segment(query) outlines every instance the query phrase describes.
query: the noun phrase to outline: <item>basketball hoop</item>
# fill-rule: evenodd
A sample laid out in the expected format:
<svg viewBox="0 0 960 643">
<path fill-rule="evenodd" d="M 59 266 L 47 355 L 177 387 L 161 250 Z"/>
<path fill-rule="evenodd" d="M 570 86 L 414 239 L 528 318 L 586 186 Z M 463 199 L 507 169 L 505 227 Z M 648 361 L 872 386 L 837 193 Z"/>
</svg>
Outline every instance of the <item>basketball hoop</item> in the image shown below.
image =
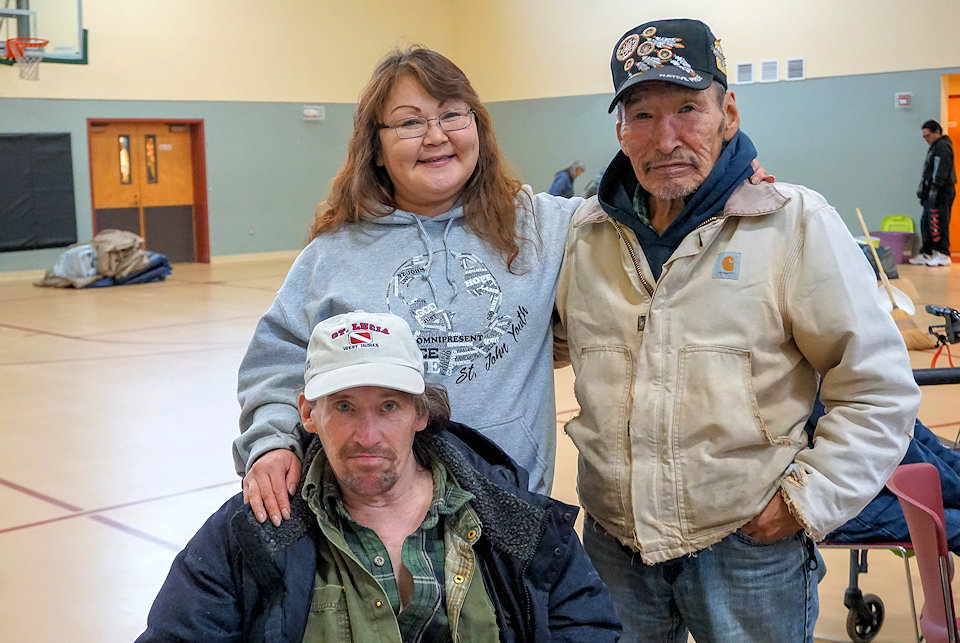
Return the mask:
<svg viewBox="0 0 960 643">
<path fill-rule="evenodd" d="M 19 65 L 19 78 L 27 80 L 38 80 L 39 72 L 39 63 L 41 62 L 45 47 L 50 41 L 40 38 L 23 37 L 8 39 L 6 43 L 7 58 L 14 58 Z"/>
</svg>

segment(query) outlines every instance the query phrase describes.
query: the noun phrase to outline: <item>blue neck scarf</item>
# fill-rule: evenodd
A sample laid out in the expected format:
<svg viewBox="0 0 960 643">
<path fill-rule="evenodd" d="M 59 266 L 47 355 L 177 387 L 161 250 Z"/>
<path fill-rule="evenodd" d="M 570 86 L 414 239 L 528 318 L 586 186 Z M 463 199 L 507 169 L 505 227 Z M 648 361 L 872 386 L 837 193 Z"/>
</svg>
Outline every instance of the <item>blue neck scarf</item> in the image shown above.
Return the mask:
<svg viewBox="0 0 960 643">
<path fill-rule="evenodd" d="M 722 214 L 725 205 L 730 196 L 742 182 L 753 174 L 750 164 L 757 155 L 756 148 L 746 134 L 738 130 L 731 140 L 723 145 L 719 158 L 703 184 L 689 197 L 680 213 L 661 235 L 640 222 L 632 206 L 632 198 L 626 198 L 629 208 L 624 208 L 626 195 L 632 195 L 638 183 L 628 160 L 621 152 L 611 163 L 603 177 L 600 193 L 601 206 L 608 215 L 634 230 L 646 258 L 656 279 L 660 278 L 663 265 L 689 233 L 705 221 Z"/>
</svg>

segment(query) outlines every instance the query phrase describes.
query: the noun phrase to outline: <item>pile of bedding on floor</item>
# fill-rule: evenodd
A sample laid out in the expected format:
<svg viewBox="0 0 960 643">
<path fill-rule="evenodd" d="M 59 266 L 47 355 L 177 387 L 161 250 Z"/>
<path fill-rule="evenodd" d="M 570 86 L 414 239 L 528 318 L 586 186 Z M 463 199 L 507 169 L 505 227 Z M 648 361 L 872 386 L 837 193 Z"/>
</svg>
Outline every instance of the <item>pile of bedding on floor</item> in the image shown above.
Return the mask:
<svg viewBox="0 0 960 643">
<path fill-rule="evenodd" d="M 108 229 L 102 231 L 87 243 L 73 245 L 63 252 L 54 267 L 48 270 L 40 281 L 34 282 L 36 286 L 86 288 L 143 283 L 162 280 L 173 271 L 165 255 L 142 249 L 143 238 L 133 233 L 120 230 Z"/>
</svg>

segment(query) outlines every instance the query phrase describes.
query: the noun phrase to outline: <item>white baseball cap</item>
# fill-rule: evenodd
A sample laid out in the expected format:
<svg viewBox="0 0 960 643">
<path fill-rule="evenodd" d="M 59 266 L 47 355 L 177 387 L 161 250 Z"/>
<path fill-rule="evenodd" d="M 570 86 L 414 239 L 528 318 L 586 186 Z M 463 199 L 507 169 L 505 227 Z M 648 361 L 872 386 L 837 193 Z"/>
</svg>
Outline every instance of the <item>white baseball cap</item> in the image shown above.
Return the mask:
<svg viewBox="0 0 960 643">
<path fill-rule="evenodd" d="M 423 360 L 421 352 L 406 321 L 394 314 L 354 311 L 332 317 L 318 323 L 312 332 L 307 351 L 304 396 L 311 401 L 345 389 L 363 386 L 378 386 L 420 395 L 424 391 Z"/>
</svg>

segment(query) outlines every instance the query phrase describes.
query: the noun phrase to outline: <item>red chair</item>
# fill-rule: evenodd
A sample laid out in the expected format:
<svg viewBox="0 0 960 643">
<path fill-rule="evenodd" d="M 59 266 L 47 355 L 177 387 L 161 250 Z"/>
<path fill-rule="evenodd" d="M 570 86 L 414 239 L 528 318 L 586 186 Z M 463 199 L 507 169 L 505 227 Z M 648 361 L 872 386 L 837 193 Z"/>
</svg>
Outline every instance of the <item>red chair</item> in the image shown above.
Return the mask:
<svg viewBox="0 0 960 643">
<path fill-rule="evenodd" d="M 898 466 L 886 485 L 898 498 L 906 519 L 920 574 L 924 597 L 924 603 L 920 617 L 920 628 L 925 641 L 929 643 L 956 643 L 958 639 L 958 625 L 955 614 L 951 583 L 953 568 L 947 542 L 940 479 L 936 468 L 928 463 L 916 463 Z"/>
</svg>

